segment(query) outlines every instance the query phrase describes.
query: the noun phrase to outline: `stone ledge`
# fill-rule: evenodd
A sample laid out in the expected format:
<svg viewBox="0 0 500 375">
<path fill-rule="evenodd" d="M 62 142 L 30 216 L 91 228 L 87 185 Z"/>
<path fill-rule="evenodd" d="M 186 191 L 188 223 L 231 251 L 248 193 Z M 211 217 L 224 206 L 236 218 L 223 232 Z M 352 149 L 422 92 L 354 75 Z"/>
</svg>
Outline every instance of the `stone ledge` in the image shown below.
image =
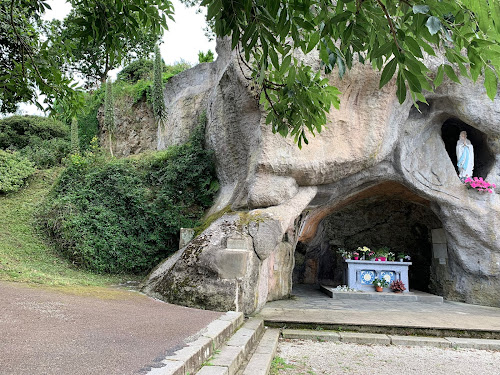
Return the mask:
<svg viewBox="0 0 500 375">
<path fill-rule="evenodd" d="M 215 320 L 199 333 L 201 335 L 194 341 L 189 343 L 184 347 L 178 350 L 172 355 L 168 356 L 161 362 L 164 366 L 151 369 L 146 375 L 181 375 L 194 374 L 212 355 L 215 349 L 216 349 L 233 334 L 243 321 L 243 314 L 240 312 L 228 312 Z"/>
<path fill-rule="evenodd" d="M 500 340 L 488 339 L 461 338 L 451 337 L 445 337 L 445 339 L 449 341 L 452 347 L 461 348 L 469 348 L 481 350 L 493 350 L 500 351 Z"/>
<path fill-rule="evenodd" d="M 228 375 L 234 375 L 238 370 L 244 361 L 249 355 L 259 340 L 264 329 L 263 320 L 255 318 L 250 318 L 239 330 L 235 332 L 233 336 L 222 346 L 220 352 L 214 355 L 212 359 L 209 360 L 209 366 L 225 367 L 228 371 Z"/>
<path fill-rule="evenodd" d="M 314 330 L 287 329 L 283 329 L 282 334 L 283 338 L 288 339 L 305 339 L 321 341 L 340 341 L 340 334 L 337 332 L 328 331 L 320 330 L 322 331 Z"/>
<path fill-rule="evenodd" d="M 341 341 L 345 343 L 368 344 L 390 345 L 392 343 L 388 335 L 382 334 L 365 333 L 351 332 L 339 332 Z"/>
<path fill-rule="evenodd" d="M 436 303 L 443 303 L 443 297 L 421 292 L 416 293 L 410 292 L 401 293 L 387 292 L 369 292 L 365 291 L 361 292 L 341 292 L 337 291 L 332 287 L 320 285 L 320 290 L 331 298 L 340 300 L 345 299 L 373 300 L 384 301 L 411 302 Z"/>
<path fill-rule="evenodd" d="M 278 329 L 267 329 L 255 351 L 244 370 L 242 375 L 266 375 L 269 373 L 272 361 L 276 353 L 280 332 Z"/>
<path fill-rule="evenodd" d="M 392 345 L 413 346 L 428 346 L 442 348 L 451 348 L 450 341 L 443 338 L 433 337 L 411 336 L 407 336 L 389 335 Z"/>
</svg>

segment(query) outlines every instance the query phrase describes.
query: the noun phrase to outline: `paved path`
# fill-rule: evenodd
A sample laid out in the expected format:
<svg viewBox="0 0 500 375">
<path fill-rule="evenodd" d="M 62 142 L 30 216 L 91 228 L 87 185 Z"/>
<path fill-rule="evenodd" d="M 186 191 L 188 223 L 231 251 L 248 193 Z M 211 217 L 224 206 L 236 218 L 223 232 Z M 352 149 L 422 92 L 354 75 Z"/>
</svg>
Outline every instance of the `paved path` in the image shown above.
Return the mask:
<svg viewBox="0 0 500 375">
<path fill-rule="evenodd" d="M 349 299 L 341 300 L 330 298 L 318 290 L 304 286 L 299 286 L 293 290 L 294 299 L 275 301 L 266 304 L 264 308 L 258 316 L 267 321 L 275 321 L 295 323 L 341 324 L 352 325 L 390 326 L 424 328 L 434 328 L 458 330 L 495 331 L 500 332 L 500 308 L 487 307 L 454 302 L 434 303 L 379 301 Z"/>
<path fill-rule="evenodd" d="M 154 300 L 136 292 L 111 289 L 91 288 L 91 295 L 82 295 L 83 288 L 75 295 L 64 293 L 54 290 L 11 283 L 0 282 L 0 375 L 70 374 L 75 375 L 85 374 L 114 375 L 135 374 L 144 372 L 170 352 L 182 346 L 186 340 L 221 315 L 221 313 L 192 309 L 169 304 Z"/>
</svg>

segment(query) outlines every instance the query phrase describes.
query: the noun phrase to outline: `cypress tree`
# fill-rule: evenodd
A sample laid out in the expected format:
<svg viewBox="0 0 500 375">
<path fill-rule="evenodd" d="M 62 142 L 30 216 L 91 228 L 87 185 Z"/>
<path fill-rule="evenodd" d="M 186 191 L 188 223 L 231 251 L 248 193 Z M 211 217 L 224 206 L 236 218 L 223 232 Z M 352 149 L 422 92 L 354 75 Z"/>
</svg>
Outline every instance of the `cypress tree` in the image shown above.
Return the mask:
<svg viewBox="0 0 500 375">
<path fill-rule="evenodd" d="M 114 113 L 112 93 L 112 85 L 111 81 L 107 81 L 106 84 L 105 100 L 104 117 L 104 127 L 108 133 L 108 137 L 109 145 L 111 156 L 113 156 L 112 143 L 112 136 L 114 133 L 115 128 Z"/>
<path fill-rule="evenodd" d="M 152 98 L 153 110 L 154 116 L 158 124 L 163 123 L 165 118 L 166 114 L 163 91 L 162 73 L 162 69 L 163 65 L 158 45 L 156 45 L 155 48 L 154 74 L 153 83 L 152 94 Z"/>
</svg>

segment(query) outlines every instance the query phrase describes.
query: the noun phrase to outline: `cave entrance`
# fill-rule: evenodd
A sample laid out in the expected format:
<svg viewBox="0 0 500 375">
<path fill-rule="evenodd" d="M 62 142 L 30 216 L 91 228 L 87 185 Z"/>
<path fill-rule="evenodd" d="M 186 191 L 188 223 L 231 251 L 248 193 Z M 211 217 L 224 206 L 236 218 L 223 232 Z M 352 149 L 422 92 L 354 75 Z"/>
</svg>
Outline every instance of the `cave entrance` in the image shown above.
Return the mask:
<svg viewBox="0 0 500 375">
<path fill-rule="evenodd" d="M 495 159 L 494 155 L 488 146 L 487 139 L 487 135 L 475 128 L 456 118 L 450 118 L 443 123 L 441 130 L 441 135 L 445 145 L 446 150 L 458 175 L 458 172 L 456 150 L 457 143 L 461 131 L 467 131 L 467 137 L 471 142 L 474 148 L 474 164 L 473 177 L 481 177 L 486 178 L 494 163 Z"/>
<path fill-rule="evenodd" d="M 412 264 L 409 268 L 410 289 L 440 294 L 440 266 L 447 257 L 446 244 L 442 223 L 430 208 L 430 202 L 418 196 L 399 183 L 387 182 L 368 189 L 331 210 L 319 223 L 314 236 L 307 241 L 299 240 L 295 253 L 295 266 L 293 276 L 294 284 L 320 284 L 334 286 L 343 285 L 343 259 L 337 252 L 338 248 L 353 250 L 363 245 L 373 249 L 389 247 L 391 252 L 398 253 L 402 252 L 410 255 Z"/>
</svg>

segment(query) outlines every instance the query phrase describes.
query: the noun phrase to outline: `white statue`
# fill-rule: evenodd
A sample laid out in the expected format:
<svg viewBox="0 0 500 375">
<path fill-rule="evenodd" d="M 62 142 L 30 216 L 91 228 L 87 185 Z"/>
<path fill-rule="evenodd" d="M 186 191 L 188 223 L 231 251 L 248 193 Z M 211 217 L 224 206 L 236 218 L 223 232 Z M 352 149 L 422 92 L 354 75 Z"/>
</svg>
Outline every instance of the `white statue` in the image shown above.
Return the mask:
<svg viewBox="0 0 500 375">
<path fill-rule="evenodd" d="M 468 177 L 472 177 L 474 166 L 474 154 L 473 147 L 471 143 L 467 138 L 467 132 L 463 130 L 460 134 L 459 140 L 457 142 L 456 150 L 458 171 L 460 179 L 463 181 Z"/>
</svg>

